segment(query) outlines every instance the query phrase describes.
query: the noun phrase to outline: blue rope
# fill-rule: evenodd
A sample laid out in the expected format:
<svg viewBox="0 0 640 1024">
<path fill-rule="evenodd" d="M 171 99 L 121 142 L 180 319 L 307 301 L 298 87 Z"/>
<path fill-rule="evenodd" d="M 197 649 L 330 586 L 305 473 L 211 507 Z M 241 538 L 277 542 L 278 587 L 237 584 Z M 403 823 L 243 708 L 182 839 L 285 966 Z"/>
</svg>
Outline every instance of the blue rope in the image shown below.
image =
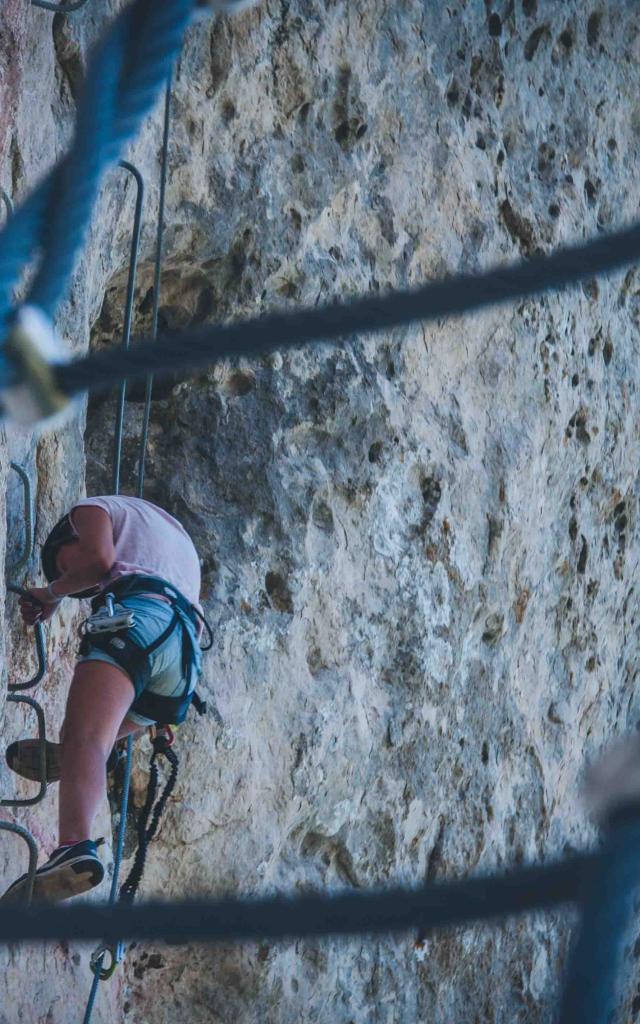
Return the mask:
<svg viewBox="0 0 640 1024">
<path fill-rule="evenodd" d="M 152 107 L 172 68 L 191 14 L 193 0 L 134 0 L 112 23 L 94 51 L 78 113 L 75 137 L 70 151 L 39 185 L 9 221 L 0 235 L 0 322 L 6 322 L 13 307 L 11 294 L 25 266 L 38 254 L 41 263 L 25 301 L 39 306 L 51 317 L 65 293 L 78 251 L 81 246 L 104 171 L 118 160 L 124 147 L 138 131 L 142 120 Z"/>
<path fill-rule="evenodd" d="M 133 748 L 132 737 L 128 736 L 127 741 L 126 761 L 121 806 L 121 814 L 118 831 L 116 852 L 114 860 L 112 879 L 109 898 L 109 905 L 113 905 L 116 901 L 121 863 L 123 858 L 124 843 L 132 766 L 132 752 Z M 101 979 L 101 971 L 104 960 L 104 953 L 97 962 L 94 969 L 94 976 L 82 1024 L 90 1024 L 99 986 Z"/>
</svg>

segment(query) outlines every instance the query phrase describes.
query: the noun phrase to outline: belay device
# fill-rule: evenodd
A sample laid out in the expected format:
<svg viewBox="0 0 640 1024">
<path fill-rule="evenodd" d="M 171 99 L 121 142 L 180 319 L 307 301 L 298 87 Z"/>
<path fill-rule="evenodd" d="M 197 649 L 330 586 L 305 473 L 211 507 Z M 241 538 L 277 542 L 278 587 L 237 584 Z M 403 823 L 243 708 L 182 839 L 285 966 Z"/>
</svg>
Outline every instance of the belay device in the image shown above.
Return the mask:
<svg viewBox="0 0 640 1024">
<path fill-rule="evenodd" d="M 107 593 L 104 598 L 105 604 L 96 612 L 83 621 L 79 630 L 79 635 L 82 639 L 96 635 L 111 634 L 132 628 L 135 624 L 135 613 L 121 605 L 116 605 L 113 593 Z"/>
</svg>

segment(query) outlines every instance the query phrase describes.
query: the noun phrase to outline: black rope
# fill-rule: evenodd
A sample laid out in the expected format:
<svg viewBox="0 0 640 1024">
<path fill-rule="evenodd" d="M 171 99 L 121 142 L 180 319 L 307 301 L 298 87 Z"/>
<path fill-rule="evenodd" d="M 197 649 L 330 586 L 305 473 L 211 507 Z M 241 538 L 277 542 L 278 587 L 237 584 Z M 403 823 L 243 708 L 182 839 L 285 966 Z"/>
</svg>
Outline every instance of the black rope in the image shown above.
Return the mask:
<svg viewBox="0 0 640 1024">
<path fill-rule="evenodd" d="M 93 904 L 65 908 L 42 906 L 37 909 L 0 909 L 0 943 L 49 939 L 126 939 L 184 941 L 277 940 L 334 935 L 348 935 L 425 930 L 492 920 L 501 916 L 529 912 L 577 902 L 586 883 L 601 868 L 601 855 L 576 856 L 548 866 L 523 868 L 503 875 L 429 885 L 417 889 L 395 888 L 379 891 L 310 895 L 294 898 L 278 897 L 256 900 L 230 899 L 214 901 L 154 902 L 143 904 Z"/>
<path fill-rule="evenodd" d="M 153 752 L 150 763 L 148 784 L 146 798 L 137 823 L 138 845 L 132 867 L 120 890 L 119 899 L 121 903 L 130 904 L 135 899 L 144 871 L 148 846 L 156 834 L 162 814 L 176 784 L 179 763 L 177 755 L 171 748 L 164 733 L 160 733 L 153 739 Z M 157 759 L 160 754 L 164 755 L 171 766 L 171 770 L 163 791 L 154 808 L 158 784 L 158 770 Z M 148 823 L 151 815 L 151 824 Z"/>
<path fill-rule="evenodd" d="M 624 949 L 630 937 L 630 926 L 637 918 L 638 883 L 640 878 L 640 821 L 637 806 L 619 812 L 609 831 L 598 872 L 587 879 L 580 901 L 582 910 L 579 926 L 575 933 L 568 965 L 558 1024 L 601 1024 L 612 1020 L 617 1002 L 616 983 L 624 957 Z"/>
<path fill-rule="evenodd" d="M 438 318 L 470 312 L 489 306 L 562 288 L 566 285 L 620 268 L 640 259 L 640 224 L 634 224 L 630 228 L 579 246 L 563 249 L 548 257 L 536 257 L 515 265 L 495 268 L 479 275 L 464 274 L 429 284 L 415 290 L 354 299 L 348 303 L 336 303 L 317 309 L 275 314 L 221 326 L 210 326 L 160 336 L 157 341 L 145 341 L 126 352 L 104 350 L 57 368 L 55 376 L 61 390 L 69 396 L 87 390 L 107 390 L 123 379 L 146 377 L 150 373 L 169 374 L 207 366 L 224 357 L 259 353 L 306 344 L 333 341 L 355 333 L 385 330 L 415 321 L 432 321 Z"/>
</svg>

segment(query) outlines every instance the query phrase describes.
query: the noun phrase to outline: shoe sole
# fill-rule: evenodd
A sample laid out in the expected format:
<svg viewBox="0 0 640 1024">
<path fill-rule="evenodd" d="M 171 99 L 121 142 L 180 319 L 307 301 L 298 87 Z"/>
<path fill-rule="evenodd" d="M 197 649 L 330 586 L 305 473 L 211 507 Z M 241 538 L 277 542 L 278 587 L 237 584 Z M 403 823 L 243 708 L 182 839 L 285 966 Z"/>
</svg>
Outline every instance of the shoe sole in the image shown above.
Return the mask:
<svg viewBox="0 0 640 1024">
<path fill-rule="evenodd" d="M 31 781 L 40 782 L 40 741 L 33 739 L 17 740 L 6 749 L 6 761 L 10 769 L 20 776 Z M 52 783 L 60 781 L 61 773 L 61 744 L 46 740 L 45 746 L 46 766 L 46 783 Z M 118 758 L 112 753 L 107 763 L 107 774 L 112 774 L 118 764 Z"/>
<path fill-rule="evenodd" d="M 40 782 L 40 741 L 32 739 L 14 741 L 6 750 L 6 760 L 10 769 L 22 777 L 31 781 Z M 61 745 L 47 740 L 45 744 L 46 766 L 46 780 L 49 784 L 60 780 L 61 760 Z"/>
<path fill-rule="evenodd" d="M 57 903 L 81 894 L 95 888 L 104 879 L 104 868 L 101 862 L 91 858 L 81 857 L 76 862 L 66 863 L 43 874 L 36 874 L 33 897 L 33 902 Z M 28 878 L 20 878 L 0 900 L 1 904 L 23 903 Z"/>
</svg>

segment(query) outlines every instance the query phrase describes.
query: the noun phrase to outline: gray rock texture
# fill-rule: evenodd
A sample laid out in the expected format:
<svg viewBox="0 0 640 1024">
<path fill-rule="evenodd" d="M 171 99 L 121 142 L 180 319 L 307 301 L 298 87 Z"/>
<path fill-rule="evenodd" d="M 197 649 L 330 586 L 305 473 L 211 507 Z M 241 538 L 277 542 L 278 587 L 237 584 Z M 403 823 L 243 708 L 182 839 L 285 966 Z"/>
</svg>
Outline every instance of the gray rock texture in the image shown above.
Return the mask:
<svg viewBox="0 0 640 1024">
<path fill-rule="evenodd" d="M 216 701 L 223 721 L 191 719 L 179 732 L 180 781 L 148 863 L 143 895 L 260 894 L 421 883 L 551 858 L 596 839 L 578 796 L 583 765 L 638 722 L 636 600 L 638 465 L 638 275 L 635 269 L 553 295 L 468 317 L 255 360 L 230 360 L 175 386 L 160 383 L 152 411 L 146 495 L 182 519 L 202 555 L 205 604 L 216 634 L 202 686 Z M 220 17 L 190 28 L 175 80 L 160 324 L 180 327 L 393 288 L 531 256 L 630 222 L 638 210 L 640 12 L 633 2 L 421 2 L 270 0 L 232 20 Z M 222 1024 L 329 1022 L 333 1024 L 538 1024 L 553 1021 L 569 935 L 567 915 L 548 915 L 436 935 L 417 953 L 411 937 L 236 947 L 137 946 L 98 998 L 95 1022 Z M 19 201 L 68 143 L 87 47 L 119 5 L 95 0 L 67 20 L 5 0 L 0 32 L 0 181 Z M 96 398 L 63 429 L 38 439 L 7 429 L 0 462 L 7 495 L 9 558 L 19 545 L 20 495 L 7 460 L 19 459 L 37 482 L 37 539 L 86 487 L 89 494 L 109 491 L 114 402 Z M 116 344 L 120 336 L 134 193 L 120 171 L 106 180 L 59 327 L 74 349 Z M 90 983 L 87 947 L 0 950 L 0 1021 L 79 1021 Z M 135 323 L 138 335 L 150 329 L 161 107 L 127 154 L 145 173 L 148 190 Z M 53 734 L 61 722 L 79 612 L 68 604 L 46 634 L 51 671 L 38 691 Z M 6 680 L 28 673 L 32 653 L 9 597 L 2 639 Z M 133 494 L 141 404 L 136 389 L 127 405 L 123 489 Z M 42 805 L 16 814 L 47 849 L 55 843 L 55 792 Z M 0 836 L 0 878 L 10 881 L 24 861 L 18 841 Z M 31 729 L 9 705 L 2 721 L 3 743 Z M 139 742 L 133 804 L 142 802 L 148 744 Z M 618 1020 L 631 1023 L 640 1011 L 634 984 L 626 987 Z M 99 825 L 110 836 L 107 807 Z M 3 793 L 17 785 L 3 773 Z"/>
</svg>

